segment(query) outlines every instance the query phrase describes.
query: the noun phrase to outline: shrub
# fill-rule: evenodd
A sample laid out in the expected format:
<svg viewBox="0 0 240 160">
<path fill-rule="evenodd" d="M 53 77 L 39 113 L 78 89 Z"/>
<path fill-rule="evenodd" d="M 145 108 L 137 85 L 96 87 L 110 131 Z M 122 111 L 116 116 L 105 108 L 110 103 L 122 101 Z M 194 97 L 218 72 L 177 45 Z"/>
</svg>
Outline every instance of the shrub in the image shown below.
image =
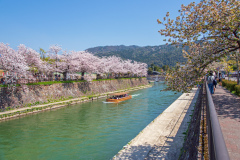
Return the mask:
<svg viewBox="0 0 240 160">
<path fill-rule="evenodd" d="M 235 90 L 237 95 L 240 96 L 240 85 L 235 85 Z"/>
<path fill-rule="evenodd" d="M 226 87 L 226 88 L 232 92 L 235 91 L 237 92 L 235 88 L 235 87 L 237 84 L 237 82 L 235 81 L 222 80 L 222 86 Z"/>
<path fill-rule="evenodd" d="M 224 80 L 223 78 L 222 82 L 222 86 L 225 87 L 227 83 L 227 80 Z"/>
<path fill-rule="evenodd" d="M 237 86 L 237 82 L 233 81 L 228 81 L 228 83 L 226 85 L 227 89 L 231 91 L 231 92 L 235 90 L 235 88 L 234 88 L 236 84 Z"/>
</svg>

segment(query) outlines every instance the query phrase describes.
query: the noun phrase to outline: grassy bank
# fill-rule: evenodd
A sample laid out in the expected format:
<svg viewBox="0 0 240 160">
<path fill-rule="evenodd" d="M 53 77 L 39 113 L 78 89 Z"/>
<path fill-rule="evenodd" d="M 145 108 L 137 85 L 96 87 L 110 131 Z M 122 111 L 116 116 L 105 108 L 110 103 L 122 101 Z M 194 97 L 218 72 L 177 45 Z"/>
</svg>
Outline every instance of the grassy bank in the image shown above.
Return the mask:
<svg viewBox="0 0 240 160">
<path fill-rule="evenodd" d="M 65 99 L 60 99 L 52 101 L 44 102 L 44 104 L 40 104 L 37 102 L 33 104 L 29 104 L 22 108 L 13 109 L 5 110 L 1 112 L 0 113 L 0 121 L 2 120 L 6 120 L 8 119 L 26 115 L 29 114 L 40 112 L 42 111 L 54 109 L 70 105 L 78 103 L 88 102 L 93 100 L 97 100 L 98 98 L 102 98 L 106 97 L 110 94 L 119 92 L 132 91 L 147 88 L 152 86 L 150 85 L 141 85 L 141 86 L 130 88 L 129 88 L 123 90 L 119 90 L 112 92 L 108 92 L 100 94 L 85 96 L 78 98 L 69 97 Z"/>
<path fill-rule="evenodd" d="M 83 82 L 88 82 L 85 80 L 68 80 L 66 81 L 46 81 L 42 82 L 30 83 L 24 84 L 26 85 L 30 85 L 28 86 L 33 85 L 49 85 L 63 83 L 68 83 Z M 114 80 L 129 79 L 138 79 L 147 78 L 145 77 L 132 77 L 128 78 L 124 78 L 110 79 L 96 79 L 92 81 L 99 81 Z M 16 86 L 20 86 L 20 84 L 11 84 L 9 85 L 0 85 L 0 87 L 7 87 Z"/>
</svg>

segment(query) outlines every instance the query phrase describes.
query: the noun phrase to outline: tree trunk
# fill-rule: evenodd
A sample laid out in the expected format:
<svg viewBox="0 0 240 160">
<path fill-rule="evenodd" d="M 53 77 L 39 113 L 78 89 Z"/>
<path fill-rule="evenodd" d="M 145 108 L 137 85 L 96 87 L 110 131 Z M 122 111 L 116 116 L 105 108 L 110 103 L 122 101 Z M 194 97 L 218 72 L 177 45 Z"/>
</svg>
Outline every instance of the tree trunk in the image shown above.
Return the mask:
<svg viewBox="0 0 240 160">
<path fill-rule="evenodd" d="M 82 74 L 81 80 L 84 80 L 84 76 L 85 72 L 80 73 Z"/>
<path fill-rule="evenodd" d="M 228 57 L 227 59 L 227 70 L 228 80 L 229 82 L 229 73 L 230 71 L 228 61 Z"/>
<path fill-rule="evenodd" d="M 96 79 L 102 79 L 102 76 L 99 74 L 97 74 Z"/>
<path fill-rule="evenodd" d="M 65 71 L 64 73 L 63 71 L 63 76 L 64 76 L 63 80 L 66 81 L 67 79 L 67 71 Z"/>
<path fill-rule="evenodd" d="M 237 67 L 237 83 L 239 86 L 239 66 L 238 62 L 239 62 L 238 58 L 240 54 L 240 48 L 239 50 L 239 54 L 236 53 L 236 57 Z"/>
</svg>

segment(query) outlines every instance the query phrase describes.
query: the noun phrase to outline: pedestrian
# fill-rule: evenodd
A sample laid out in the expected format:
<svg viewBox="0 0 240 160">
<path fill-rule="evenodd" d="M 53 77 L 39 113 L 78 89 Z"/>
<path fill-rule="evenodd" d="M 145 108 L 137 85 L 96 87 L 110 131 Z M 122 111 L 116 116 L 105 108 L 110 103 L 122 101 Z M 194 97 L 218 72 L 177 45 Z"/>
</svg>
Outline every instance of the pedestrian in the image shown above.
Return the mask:
<svg viewBox="0 0 240 160">
<path fill-rule="evenodd" d="M 214 70 L 213 75 L 215 78 L 216 76 L 216 72 Z"/>
<path fill-rule="evenodd" d="M 225 74 L 223 72 L 222 77 L 222 79 L 225 79 Z"/>
<path fill-rule="evenodd" d="M 219 74 L 219 84 L 221 82 L 222 78 L 222 76 L 220 72 Z"/>
<path fill-rule="evenodd" d="M 217 81 L 215 76 L 215 79 L 213 81 L 214 89 L 214 93 L 217 85 Z"/>
<path fill-rule="evenodd" d="M 214 94 L 214 91 L 213 82 L 215 79 L 212 72 L 210 72 L 210 74 L 207 79 L 208 86 L 211 94 Z"/>
</svg>

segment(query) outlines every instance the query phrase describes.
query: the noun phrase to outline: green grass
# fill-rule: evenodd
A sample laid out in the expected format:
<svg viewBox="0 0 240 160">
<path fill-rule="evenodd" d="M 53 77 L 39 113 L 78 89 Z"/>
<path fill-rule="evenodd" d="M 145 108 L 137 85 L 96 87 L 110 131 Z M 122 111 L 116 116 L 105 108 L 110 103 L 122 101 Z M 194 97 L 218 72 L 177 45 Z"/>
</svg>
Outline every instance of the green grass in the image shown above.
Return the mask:
<svg viewBox="0 0 240 160">
<path fill-rule="evenodd" d="M 20 84 L 12 84 L 8 85 L 6 84 L 4 85 L 0 84 L 0 87 L 7 87 L 11 86 L 9 87 L 16 86 L 20 86 Z"/>
<path fill-rule="evenodd" d="M 70 80 L 66 81 L 47 81 L 43 82 L 29 83 L 25 85 L 49 85 L 61 83 L 67 83 L 82 82 L 88 82 L 85 80 Z"/>
<path fill-rule="evenodd" d="M 96 79 L 91 81 L 99 81 L 112 80 L 116 80 L 114 79 Z"/>
<path fill-rule="evenodd" d="M 88 82 L 85 80 L 69 80 L 65 81 L 47 81 L 43 82 L 29 83 L 25 85 L 49 85 L 63 83 L 67 83 L 82 82 Z M 129 79 L 135 79 L 133 78 L 138 79 L 145 78 L 147 77 L 128 77 L 130 78 L 125 78 L 109 79 L 97 79 L 92 81 L 101 81 L 110 80 L 114 80 Z M 9 87 L 9 85 L 0 85 L 0 87 Z M 20 84 L 15 84 L 17 85 L 13 85 L 16 86 L 20 86 Z"/>
<path fill-rule="evenodd" d="M 145 78 L 147 77 L 131 77 L 127 78 L 118 78 L 114 79 L 116 78 L 110 79 L 97 79 L 92 81 L 100 81 L 111 80 L 115 80 L 128 79 L 135 79 L 133 78 L 138 79 Z"/>
</svg>

